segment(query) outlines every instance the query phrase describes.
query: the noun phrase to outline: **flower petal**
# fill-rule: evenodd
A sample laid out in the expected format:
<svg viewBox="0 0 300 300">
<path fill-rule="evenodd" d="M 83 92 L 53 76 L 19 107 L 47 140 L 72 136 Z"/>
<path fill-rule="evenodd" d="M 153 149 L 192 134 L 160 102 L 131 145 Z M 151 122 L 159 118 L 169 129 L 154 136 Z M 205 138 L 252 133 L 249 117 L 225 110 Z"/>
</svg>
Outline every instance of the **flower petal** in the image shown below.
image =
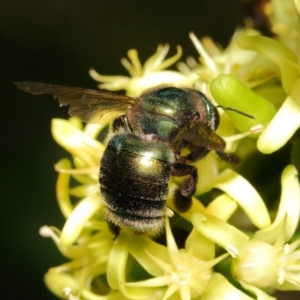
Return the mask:
<svg viewBox="0 0 300 300">
<path fill-rule="evenodd" d="M 272 120 L 267 126 L 261 134 L 257 142 L 257 147 L 261 152 L 266 154 L 271 153 L 277 150 L 286 144 L 295 132 L 300 126 L 300 102 L 297 102 L 290 97 L 288 97 L 280 108 L 275 116 Z"/>
<path fill-rule="evenodd" d="M 66 173 L 59 173 L 59 175 L 56 184 L 56 194 L 58 202 L 60 209 L 63 214 L 65 218 L 68 218 L 70 214 L 71 214 L 73 210 L 73 206 L 71 202 L 69 194 L 69 190 L 70 174 Z M 56 164 L 56 168 L 59 169 L 71 169 L 71 165 L 70 161 L 66 159 L 62 159 Z"/>
<path fill-rule="evenodd" d="M 232 215 L 236 210 L 238 206 L 237 202 L 228 195 L 226 194 L 222 194 L 213 200 L 207 207 L 205 211 L 206 213 L 214 216 L 222 220 L 227 221 Z"/>
<path fill-rule="evenodd" d="M 208 189 L 217 188 L 225 192 L 239 204 L 246 213 L 254 225 L 255 225 L 259 228 L 263 228 L 269 226 L 271 222 L 269 214 L 264 202 L 260 196 L 250 183 L 247 180 L 237 173 L 230 169 L 226 169 L 207 187 Z"/>
<path fill-rule="evenodd" d="M 186 240 L 185 246 L 188 251 L 191 247 L 192 248 L 194 256 L 203 260 L 204 261 L 209 261 L 214 259 L 215 255 L 215 244 L 209 239 L 200 233 L 194 228 L 191 232 Z"/>
<path fill-rule="evenodd" d="M 167 216 L 165 219 L 165 227 L 166 233 L 167 247 L 172 264 L 176 266 L 177 265 L 180 263 L 179 251 L 173 235 L 171 230 L 169 220 Z"/>
<path fill-rule="evenodd" d="M 130 253 L 148 273 L 154 276 L 159 276 L 163 274 L 162 269 L 149 258 L 149 252 L 153 256 L 158 258 L 165 262 L 169 262 L 169 255 L 166 247 L 154 242 L 153 240 L 148 237 L 144 236 L 135 236 L 129 233 L 126 233 L 128 242 L 127 246 Z M 136 242 L 130 242 L 135 238 Z"/>
<path fill-rule="evenodd" d="M 268 228 L 257 231 L 255 235 L 255 239 L 273 244 L 277 239 L 282 226 L 286 216 L 285 237 L 285 241 L 289 241 L 291 239 L 295 232 L 299 223 L 300 209 L 300 189 L 298 177 L 297 178 L 298 173 L 295 167 L 289 164 L 284 170 L 282 174 L 281 181 L 282 189 L 280 202 L 276 218 L 272 224 Z"/>
<path fill-rule="evenodd" d="M 165 71 L 160 71 L 153 73 L 148 74 L 145 76 L 137 78 L 133 78 L 127 85 L 126 89 L 129 96 L 133 97 L 137 97 L 141 95 L 145 91 L 151 88 L 162 85 L 162 82 L 166 86 L 171 85 L 169 86 L 182 87 L 192 87 L 193 83 L 188 77 L 178 72 L 174 71 L 167 70 Z"/>
<path fill-rule="evenodd" d="M 291 95 L 290 93 L 292 99 L 298 103 L 300 103 L 300 77 L 294 84 L 291 91 Z"/>
<path fill-rule="evenodd" d="M 71 290 L 72 294 L 76 295 L 78 292 L 78 283 L 76 282 L 74 277 L 69 274 L 65 273 L 54 273 L 50 271 L 44 275 L 44 280 L 47 286 L 51 291 L 54 294 L 60 298 L 63 298 L 64 294 L 63 295 L 63 291 L 65 288 L 69 288 Z"/>
<path fill-rule="evenodd" d="M 276 298 L 268 295 L 264 291 L 260 289 L 255 287 L 255 286 L 248 284 L 242 281 L 240 281 L 241 285 L 247 290 L 254 294 L 255 295 L 257 300 L 276 300 Z"/>
<path fill-rule="evenodd" d="M 73 211 L 67 220 L 63 228 L 60 241 L 60 246 L 65 247 L 70 246 L 77 239 L 85 224 L 88 219 L 92 216 L 99 210 L 102 205 L 100 193 L 89 196 L 80 202 Z"/>
<path fill-rule="evenodd" d="M 247 87 L 234 76 L 222 74 L 212 81 L 211 86 L 211 93 L 216 101 L 221 105 L 234 108 L 251 115 L 255 116 L 255 119 L 248 118 L 236 112 L 226 111 L 234 123 L 235 126 L 239 131 L 244 132 L 248 131 L 252 127 L 259 124 L 265 125 L 271 121 L 276 112 L 275 106 L 270 102 Z"/>
<path fill-rule="evenodd" d="M 127 242 L 127 235 L 121 232 L 114 242 L 114 243 L 110 252 L 107 267 L 107 279 L 109 284 L 111 288 L 116 290 L 120 290 L 124 296 L 130 299 L 148 299 L 155 293 L 156 289 L 152 288 L 134 287 L 125 285 L 126 283 L 126 267 L 128 255 Z"/>
<path fill-rule="evenodd" d="M 222 299 L 223 300 L 253 300 L 253 299 L 236 288 L 222 275 L 217 273 L 214 273 L 207 287 L 207 290 L 201 295 L 201 299 L 206 300 L 220 300 L 220 295 Z"/>
<path fill-rule="evenodd" d="M 104 146 L 97 141 L 91 138 L 80 130 L 75 127 L 69 122 L 67 120 L 59 119 L 53 119 L 51 126 L 52 134 L 57 143 L 70 153 L 78 158 L 82 161 L 88 166 L 94 166 L 99 165 L 100 158 L 100 154 L 104 151 Z"/>
<path fill-rule="evenodd" d="M 288 48 L 283 44 L 273 39 L 266 37 L 258 35 L 252 35 L 240 34 L 237 38 L 238 45 L 242 48 L 256 51 L 265 56 L 273 62 L 280 69 L 281 75 L 282 84 L 286 92 L 286 93 L 290 93 L 292 87 L 294 83 L 299 77 L 300 73 L 290 62 L 294 62 L 297 63 L 297 58 L 295 54 Z"/>
<path fill-rule="evenodd" d="M 241 231 L 235 227 L 213 216 L 206 214 L 198 214 L 194 213 L 192 217 L 192 222 L 196 229 L 198 231 L 206 237 L 222 247 L 228 251 L 234 257 L 238 255 L 244 248 L 249 239 L 249 237 Z"/>
<path fill-rule="evenodd" d="M 125 284 L 126 286 L 139 287 L 157 287 L 170 285 L 173 281 L 171 276 L 169 275 L 162 275 L 164 276 L 159 276 L 145 280 L 136 282 L 126 282 Z"/>
</svg>

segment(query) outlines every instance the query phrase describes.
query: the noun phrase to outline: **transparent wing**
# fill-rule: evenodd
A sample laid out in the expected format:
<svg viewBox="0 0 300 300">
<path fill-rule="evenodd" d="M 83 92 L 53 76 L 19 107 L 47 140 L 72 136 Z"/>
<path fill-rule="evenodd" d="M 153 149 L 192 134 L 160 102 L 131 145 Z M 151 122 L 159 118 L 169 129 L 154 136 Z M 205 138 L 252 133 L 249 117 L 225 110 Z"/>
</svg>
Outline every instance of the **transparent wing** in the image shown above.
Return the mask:
<svg viewBox="0 0 300 300">
<path fill-rule="evenodd" d="M 225 149 L 226 144 L 224 140 L 217 134 L 212 130 L 202 123 L 194 123 L 185 126 L 181 129 L 174 140 L 174 142 L 180 142 L 183 140 L 187 141 L 191 146 L 198 147 L 202 147 L 206 148 L 210 150 L 221 151 Z"/>
<path fill-rule="evenodd" d="M 61 106 L 69 105 L 69 109 L 68 111 L 70 115 L 78 117 L 83 121 L 89 123 L 97 123 L 103 115 L 111 111 L 125 111 L 134 103 L 135 99 L 127 96 L 100 90 L 93 90 L 76 87 L 70 87 L 37 82 L 16 82 L 16 84 L 19 89 L 34 95 L 47 94 L 52 94 L 55 99 L 58 99 Z"/>
</svg>

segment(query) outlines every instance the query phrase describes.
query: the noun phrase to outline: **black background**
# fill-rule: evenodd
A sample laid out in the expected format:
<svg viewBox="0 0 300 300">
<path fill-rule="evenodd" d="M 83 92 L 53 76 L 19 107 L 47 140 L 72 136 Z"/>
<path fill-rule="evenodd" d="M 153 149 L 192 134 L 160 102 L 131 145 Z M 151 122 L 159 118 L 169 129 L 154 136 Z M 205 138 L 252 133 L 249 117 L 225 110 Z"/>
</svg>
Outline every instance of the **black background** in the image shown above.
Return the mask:
<svg viewBox="0 0 300 300">
<path fill-rule="evenodd" d="M 38 81 L 92 88 L 96 88 L 96 83 L 88 76 L 88 69 L 92 67 L 102 74 L 113 75 L 118 74 L 127 75 L 120 62 L 130 48 L 137 48 L 142 62 L 154 53 L 158 44 L 168 42 L 171 46 L 170 56 L 175 53 L 176 45 L 181 44 L 184 50 L 183 59 L 189 55 L 199 57 L 188 37 L 188 33 L 193 30 L 198 37 L 209 35 L 225 46 L 235 29 L 243 24 L 243 13 L 241 1 L 237 0 L 197 0 L 188 1 L 88 0 L 71 1 L 61 0 L 0 0 L 0 31 L 1 113 L 1 161 L 0 212 L 1 244 L 0 248 L 1 268 L 0 295 L 5 299 L 55 299 L 43 284 L 43 275 L 49 267 L 57 265 L 64 261 L 51 240 L 40 237 L 38 233 L 39 227 L 45 224 L 61 228 L 64 221 L 57 206 L 55 194 L 55 186 L 56 174 L 52 166 L 66 153 L 52 140 L 50 129 L 51 119 L 55 117 L 67 117 L 66 109 L 59 108 L 58 103 L 49 96 L 36 97 L 18 90 L 12 83 L 18 81 Z"/>
</svg>

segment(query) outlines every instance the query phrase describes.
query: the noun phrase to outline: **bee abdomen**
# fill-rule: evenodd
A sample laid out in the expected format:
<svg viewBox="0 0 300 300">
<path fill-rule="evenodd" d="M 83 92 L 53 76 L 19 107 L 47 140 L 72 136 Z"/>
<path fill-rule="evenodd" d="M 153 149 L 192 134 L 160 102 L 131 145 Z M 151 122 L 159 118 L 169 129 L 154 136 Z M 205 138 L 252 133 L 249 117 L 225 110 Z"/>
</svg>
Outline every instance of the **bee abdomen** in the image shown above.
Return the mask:
<svg viewBox="0 0 300 300">
<path fill-rule="evenodd" d="M 170 151 L 166 145 L 157 142 L 155 143 L 142 141 L 139 137 L 131 134 L 122 134 L 115 136 L 110 140 L 101 160 L 100 175 L 99 179 L 100 181 L 101 191 L 106 208 L 107 218 L 111 223 L 120 227 L 127 227 L 136 232 L 158 231 L 162 226 L 168 190 L 168 185 L 171 171 L 170 156 Z"/>
</svg>

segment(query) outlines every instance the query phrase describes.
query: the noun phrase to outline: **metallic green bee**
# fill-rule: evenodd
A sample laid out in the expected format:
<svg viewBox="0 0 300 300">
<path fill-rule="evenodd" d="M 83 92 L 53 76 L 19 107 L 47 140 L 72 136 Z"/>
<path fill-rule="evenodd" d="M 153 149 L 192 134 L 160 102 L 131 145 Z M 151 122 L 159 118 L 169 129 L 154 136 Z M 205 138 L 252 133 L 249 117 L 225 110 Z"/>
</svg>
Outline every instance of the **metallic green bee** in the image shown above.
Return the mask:
<svg viewBox="0 0 300 300">
<path fill-rule="evenodd" d="M 166 201 L 168 193 L 168 185 L 171 176 L 189 176 L 173 193 L 174 206 L 181 212 L 185 212 L 190 208 L 198 179 L 197 169 L 190 164 L 197 161 L 205 156 L 213 149 L 221 158 L 227 161 L 236 162 L 238 157 L 232 154 L 224 153 L 225 141 L 215 131 L 219 124 L 219 114 L 217 110 L 202 92 L 192 89 L 183 89 L 172 87 L 164 87 L 150 90 L 144 93 L 139 98 L 134 98 L 105 91 L 99 91 L 34 82 L 18 82 L 18 88 L 35 95 L 44 94 L 51 94 L 58 99 L 61 106 L 69 105 L 69 115 L 79 117 L 83 122 L 94 123 L 100 122 L 103 115 L 111 111 L 119 111 L 120 115 L 114 122 L 114 135 L 109 141 L 101 161 L 99 181 L 105 206 L 107 219 L 116 234 L 125 226 L 136 233 L 157 233 L 163 226 L 163 218 L 167 214 Z M 181 155 L 183 149 L 189 150 L 186 156 Z"/>
</svg>

